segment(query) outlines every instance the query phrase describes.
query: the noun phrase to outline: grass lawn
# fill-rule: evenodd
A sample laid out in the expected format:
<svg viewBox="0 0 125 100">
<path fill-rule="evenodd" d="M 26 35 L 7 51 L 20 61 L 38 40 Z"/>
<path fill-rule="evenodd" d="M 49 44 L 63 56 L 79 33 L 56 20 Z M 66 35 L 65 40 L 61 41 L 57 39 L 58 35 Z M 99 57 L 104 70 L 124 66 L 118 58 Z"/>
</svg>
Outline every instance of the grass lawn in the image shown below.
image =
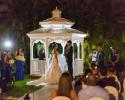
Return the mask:
<svg viewBox="0 0 125 100">
<path fill-rule="evenodd" d="M 13 86 L 11 86 L 9 92 L 8 91 L 6 95 L 3 95 L 4 98 L 5 96 L 8 97 L 8 96 L 17 97 L 17 98 L 23 96 L 24 94 L 34 92 L 39 89 L 43 87 L 42 86 L 38 87 L 32 86 L 28 86 L 25 84 L 29 81 L 36 79 L 36 76 L 35 78 L 33 77 L 26 76 L 25 80 L 17 81 L 15 81 Z"/>
</svg>

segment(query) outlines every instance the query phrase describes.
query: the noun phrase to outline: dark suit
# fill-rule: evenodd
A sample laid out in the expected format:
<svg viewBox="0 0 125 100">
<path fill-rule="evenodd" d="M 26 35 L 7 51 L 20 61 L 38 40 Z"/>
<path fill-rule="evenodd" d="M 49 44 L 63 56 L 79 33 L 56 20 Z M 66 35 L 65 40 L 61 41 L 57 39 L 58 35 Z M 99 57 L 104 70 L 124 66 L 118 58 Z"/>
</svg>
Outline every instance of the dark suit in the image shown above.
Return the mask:
<svg viewBox="0 0 125 100">
<path fill-rule="evenodd" d="M 67 45 L 65 48 L 65 56 L 68 67 L 68 71 L 69 71 L 72 77 L 73 77 L 73 68 L 72 64 L 73 60 L 73 47 L 71 45 L 70 49 Z"/>
</svg>

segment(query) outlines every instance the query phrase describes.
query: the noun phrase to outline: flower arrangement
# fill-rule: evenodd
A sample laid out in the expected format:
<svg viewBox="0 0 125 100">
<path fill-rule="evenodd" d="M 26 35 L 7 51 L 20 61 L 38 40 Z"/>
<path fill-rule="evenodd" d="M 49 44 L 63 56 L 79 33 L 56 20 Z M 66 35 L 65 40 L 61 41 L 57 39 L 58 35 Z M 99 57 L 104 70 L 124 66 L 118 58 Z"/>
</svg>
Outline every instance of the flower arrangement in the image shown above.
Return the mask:
<svg viewBox="0 0 125 100">
<path fill-rule="evenodd" d="M 25 61 L 25 60 L 24 56 L 19 56 L 21 55 L 17 56 L 16 57 L 15 56 L 16 60 Z"/>
<path fill-rule="evenodd" d="M 12 59 L 8 61 L 10 62 L 8 63 L 13 64 L 14 62 L 14 60 Z"/>
</svg>

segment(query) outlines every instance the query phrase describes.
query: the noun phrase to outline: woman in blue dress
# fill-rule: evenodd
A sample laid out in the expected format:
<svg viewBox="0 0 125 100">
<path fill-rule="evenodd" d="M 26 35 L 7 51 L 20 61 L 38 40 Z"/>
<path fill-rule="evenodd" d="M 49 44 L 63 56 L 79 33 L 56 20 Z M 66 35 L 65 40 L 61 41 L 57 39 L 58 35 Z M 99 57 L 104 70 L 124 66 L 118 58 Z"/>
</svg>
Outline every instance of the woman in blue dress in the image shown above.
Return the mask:
<svg viewBox="0 0 125 100">
<path fill-rule="evenodd" d="M 25 64 L 24 54 L 22 48 L 19 48 L 16 53 L 16 80 L 24 80 L 24 62 Z"/>
<path fill-rule="evenodd" d="M 9 58 L 7 54 L 3 54 L 1 58 L 0 64 L 1 70 L 1 76 L 0 80 L 2 92 L 6 92 L 8 90 L 7 86 L 8 82 L 10 82 L 12 78 L 12 75 L 11 70 L 12 72 L 11 67 L 9 62 Z"/>
</svg>

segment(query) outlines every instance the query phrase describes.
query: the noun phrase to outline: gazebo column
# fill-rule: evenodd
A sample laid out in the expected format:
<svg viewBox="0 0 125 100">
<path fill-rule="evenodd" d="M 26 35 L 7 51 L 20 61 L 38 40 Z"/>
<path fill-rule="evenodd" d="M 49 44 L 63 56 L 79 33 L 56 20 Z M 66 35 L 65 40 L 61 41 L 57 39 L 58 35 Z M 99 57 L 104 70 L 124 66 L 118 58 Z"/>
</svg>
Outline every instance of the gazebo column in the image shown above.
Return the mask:
<svg viewBox="0 0 125 100">
<path fill-rule="evenodd" d="M 48 38 L 46 38 L 45 41 L 45 51 L 46 61 L 45 72 L 46 74 L 46 71 L 49 65 L 48 60 Z"/>
<path fill-rule="evenodd" d="M 30 60 L 34 59 L 33 58 L 33 41 L 34 40 L 30 39 Z"/>
<path fill-rule="evenodd" d="M 77 59 L 80 59 L 80 42 L 78 40 L 77 44 L 77 48 L 78 46 L 77 51 L 78 51 L 77 54 Z"/>
<path fill-rule="evenodd" d="M 30 61 L 32 64 L 33 54 L 33 41 L 34 40 L 30 39 Z M 30 68 L 30 74 L 34 73 L 32 71 L 32 65 Z"/>
<path fill-rule="evenodd" d="M 63 51 L 63 56 L 65 52 L 65 48 L 66 42 L 64 42 L 62 43 Z"/>
<path fill-rule="evenodd" d="M 84 61 L 84 39 L 81 43 L 82 50 L 81 48 L 82 52 L 81 51 L 82 54 L 82 58 Z"/>
</svg>

